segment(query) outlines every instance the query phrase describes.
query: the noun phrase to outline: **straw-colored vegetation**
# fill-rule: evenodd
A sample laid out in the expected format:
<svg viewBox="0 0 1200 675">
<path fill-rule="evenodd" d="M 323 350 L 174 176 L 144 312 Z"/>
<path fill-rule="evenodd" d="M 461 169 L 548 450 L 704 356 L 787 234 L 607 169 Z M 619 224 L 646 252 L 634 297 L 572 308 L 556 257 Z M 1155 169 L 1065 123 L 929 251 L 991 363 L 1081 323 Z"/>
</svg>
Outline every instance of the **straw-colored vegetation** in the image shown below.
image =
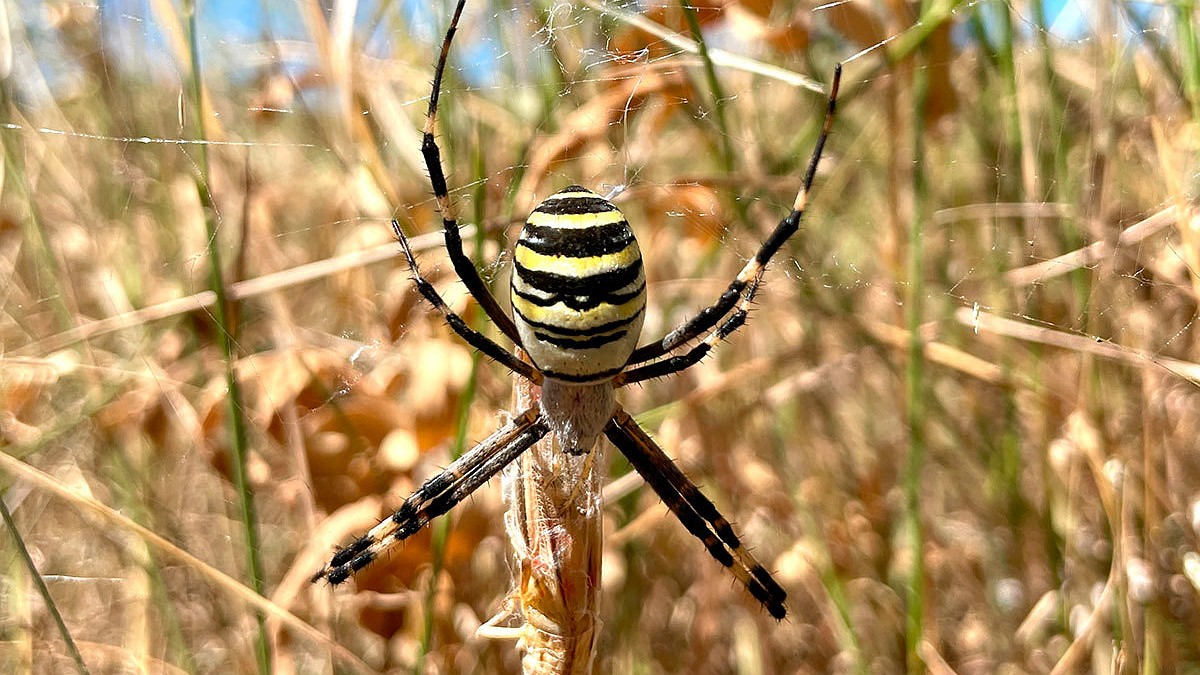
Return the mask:
<svg viewBox="0 0 1200 675">
<path fill-rule="evenodd" d="M 566 184 L 626 188 L 618 200 L 641 237 L 652 303 L 645 334 L 656 337 L 713 299 L 791 202 L 817 131 L 823 100 L 799 75 L 824 82 L 836 61 L 872 48 L 847 63 L 842 106 L 803 229 L 771 268 L 749 323 L 711 358 L 683 375 L 625 391 L 624 402 L 722 509 L 789 592 L 790 619 L 777 625 L 706 553 L 610 452 L 597 673 L 1200 673 L 1200 338 L 1195 329 L 1200 267 L 1200 51 L 1195 3 L 1083 2 L 1091 22 L 1067 41 L 1046 31 L 1038 2 L 700 3 L 694 24 L 675 2 L 605 13 L 592 4 L 470 2 L 444 94 L 440 135 L 455 196 L 486 276 L 505 288 L 504 248 L 529 206 Z M 495 429 L 510 399 L 511 378 L 464 347 L 412 289 L 388 228 L 394 215 L 413 236 L 438 229 L 417 146 L 444 3 L 263 3 L 274 19 L 253 38 L 225 29 L 203 1 L 140 3 L 7 3 L 0 29 L 4 158 L 0 204 L 0 481 L 6 525 L 0 533 L 0 671 L 51 673 L 517 672 L 515 645 L 474 636 L 512 588 L 497 482 L 342 589 L 307 584 L 334 547 L 360 534 L 467 443 Z M 482 324 L 432 235 L 415 237 L 424 267 L 455 308 Z M 689 50 L 698 28 L 707 50 Z"/>
</svg>

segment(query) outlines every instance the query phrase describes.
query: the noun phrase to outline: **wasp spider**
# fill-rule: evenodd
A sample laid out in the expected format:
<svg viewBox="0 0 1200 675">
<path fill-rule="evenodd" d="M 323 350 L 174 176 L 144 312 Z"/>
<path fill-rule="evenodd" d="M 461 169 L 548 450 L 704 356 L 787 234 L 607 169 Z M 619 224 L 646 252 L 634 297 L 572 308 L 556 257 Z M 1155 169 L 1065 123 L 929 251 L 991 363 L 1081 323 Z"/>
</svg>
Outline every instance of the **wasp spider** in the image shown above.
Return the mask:
<svg viewBox="0 0 1200 675">
<path fill-rule="evenodd" d="M 820 157 L 834 118 L 841 66 L 834 71 L 823 127 L 793 207 L 715 303 L 659 340 L 637 347 L 647 298 L 641 253 L 630 226 L 616 206 L 595 193 L 573 184 L 550 196 L 532 211 L 516 243 L 510 294 L 513 311 L 511 318 L 493 297 L 464 251 L 434 136 L 439 95 L 448 52 L 466 0 L 459 0 L 437 61 L 421 147 L 442 218 L 447 249 L 455 272 L 499 330 L 530 357 L 528 363 L 470 327 L 446 305 L 432 285 L 422 276 L 408 241 L 396 222 L 392 222 L 418 290 L 467 343 L 541 388 L 540 400 L 422 485 L 393 515 L 344 548 L 314 577 L 337 585 L 453 507 L 547 434 L 552 434 L 567 453 L 587 454 L 602 433 L 614 444 L 687 529 L 777 620 L 785 617 L 785 591 L 743 545 L 728 521 L 615 400 L 616 388 L 676 373 L 697 363 L 718 343 L 742 325 L 769 260 L 798 228 Z M 697 340 L 687 351 L 674 353 Z"/>
</svg>

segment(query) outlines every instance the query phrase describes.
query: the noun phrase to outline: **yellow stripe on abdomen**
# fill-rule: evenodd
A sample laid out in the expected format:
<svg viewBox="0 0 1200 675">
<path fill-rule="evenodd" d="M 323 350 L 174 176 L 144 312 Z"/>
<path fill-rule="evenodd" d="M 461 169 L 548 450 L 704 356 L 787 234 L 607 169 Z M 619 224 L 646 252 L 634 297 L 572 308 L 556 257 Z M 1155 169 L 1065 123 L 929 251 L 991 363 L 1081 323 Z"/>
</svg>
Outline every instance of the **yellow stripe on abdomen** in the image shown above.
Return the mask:
<svg viewBox="0 0 1200 675">
<path fill-rule="evenodd" d="M 527 220 L 527 224 L 552 227 L 563 229 L 583 229 L 625 221 L 623 214 L 619 211 L 611 211 L 596 213 L 562 213 L 558 214 L 534 211 Z M 592 196 L 598 198 L 598 194 Z"/>
<path fill-rule="evenodd" d="M 630 267 L 641 262 L 641 253 L 635 241 L 620 252 L 598 256 L 575 257 L 556 255 L 544 255 L 519 244 L 515 249 L 514 256 L 516 262 L 527 269 L 550 274 L 573 277 L 585 277 Z"/>
</svg>

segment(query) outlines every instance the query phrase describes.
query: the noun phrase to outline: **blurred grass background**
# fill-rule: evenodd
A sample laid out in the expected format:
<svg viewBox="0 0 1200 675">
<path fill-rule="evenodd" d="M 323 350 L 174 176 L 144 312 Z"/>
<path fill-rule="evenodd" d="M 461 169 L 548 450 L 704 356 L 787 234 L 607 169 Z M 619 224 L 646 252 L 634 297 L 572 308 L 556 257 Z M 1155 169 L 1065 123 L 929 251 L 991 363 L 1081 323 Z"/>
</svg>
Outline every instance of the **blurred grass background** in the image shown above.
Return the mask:
<svg viewBox="0 0 1200 675">
<path fill-rule="evenodd" d="M 658 336 L 713 299 L 791 203 L 820 122 L 823 97 L 805 86 L 848 57 L 842 105 L 802 230 L 773 264 L 748 325 L 709 359 L 683 375 L 624 391 L 624 402 L 717 503 L 789 592 L 790 619 L 776 625 L 612 455 L 597 673 L 1200 673 L 1200 381 L 1195 324 L 1200 263 L 1200 62 L 1196 3 L 1080 2 L 1071 30 L 1052 30 L 1043 2 L 773 2 L 766 0 L 611 6 L 469 2 L 448 75 L 439 136 L 455 197 L 486 275 L 504 289 L 507 244 L 532 204 L 571 182 L 612 190 L 641 238 L 652 300 L 645 336 Z M 268 2 L 245 8 L 155 0 L 146 3 L 6 2 L 0 27 L 3 169 L 0 197 L 0 453 L 5 533 L 0 539 L 0 670 L 10 673 L 518 672 L 515 646 L 473 635 L 499 609 L 511 584 L 496 481 L 453 512 L 441 543 L 425 532 L 336 592 L 306 581 L 330 553 L 388 513 L 460 445 L 495 429 L 509 401 L 510 376 L 471 354 L 415 294 L 388 231 L 393 215 L 415 236 L 425 269 L 457 310 L 481 321 L 442 253 L 435 210 L 417 148 L 433 64 L 449 8 L 443 4 Z"/>
</svg>

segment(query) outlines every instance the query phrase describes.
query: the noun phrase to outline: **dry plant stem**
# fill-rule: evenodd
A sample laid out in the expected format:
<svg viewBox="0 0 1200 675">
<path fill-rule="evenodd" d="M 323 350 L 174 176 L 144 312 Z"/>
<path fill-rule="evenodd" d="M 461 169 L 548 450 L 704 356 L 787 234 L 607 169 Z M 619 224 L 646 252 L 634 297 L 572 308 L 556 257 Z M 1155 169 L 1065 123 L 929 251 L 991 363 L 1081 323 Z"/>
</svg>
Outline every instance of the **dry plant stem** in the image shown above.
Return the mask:
<svg viewBox="0 0 1200 675">
<path fill-rule="evenodd" d="M 355 79 L 352 34 L 351 30 L 355 21 L 353 14 L 359 3 L 336 3 L 332 18 L 327 17 L 323 4 L 304 0 L 299 4 L 304 25 L 314 40 L 323 69 L 334 84 L 340 121 L 347 138 L 334 140 L 335 145 L 338 141 L 349 142 L 344 152 L 353 152 L 356 162 L 366 167 L 373 179 L 374 185 L 388 204 L 400 203 L 393 187 L 394 179 L 379 152 L 374 133 L 366 121 L 365 110 L 359 110 L 361 86 Z"/>
<path fill-rule="evenodd" d="M 1142 220 L 1119 233 L 1115 243 L 1107 240 L 1099 240 L 1087 246 L 1054 258 L 1004 272 L 1004 281 L 1013 286 L 1020 287 L 1036 283 L 1042 283 L 1080 268 L 1095 264 L 1111 254 L 1116 248 L 1132 246 L 1164 229 L 1176 224 L 1179 213 L 1177 207 L 1172 206 L 1164 209 Z"/>
<path fill-rule="evenodd" d="M 732 68 L 778 80 L 794 86 L 803 87 L 815 92 L 824 93 L 824 87 L 819 83 L 801 74 L 720 49 L 708 49 L 708 56 L 712 64 Z M 618 9 L 612 4 L 602 4 L 596 0 L 583 0 L 582 4 L 596 11 L 614 18 L 623 23 L 635 27 L 668 43 L 674 47 L 690 54 L 700 54 L 699 44 L 643 16 Z"/>
<path fill-rule="evenodd" d="M 216 291 L 209 290 L 155 304 L 147 307 L 79 325 L 74 328 L 10 351 L 12 356 L 49 354 L 82 341 L 212 306 L 216 301 Z M 337 273 L 396 258 L 401 251 L 392 241 L 375 247 L 301 265 L 277 272 L 233 283 L 226 286 L 226 299 L 231 302 L 243 300 L 330 276 Z M 430 233 L 412 238 L 409 243 L 415 252 L 440 246 L 442 241 L 441 233 Z M 463 235 L 472 234 L 474 226 L 463 226 Z"/>
<path fill-rule="evenodd" d="M 1068 333 L 1054 329 L 996 316 L 988 313 L 977 313 L 968 308 L 961 308 L 955 312 L 955 318 L 964 325 L 970 326 L 977 332 L 993 333 L 1026 341 L 1058 347 L 1087 355 L 1096 356 L 1137 366 L 1143 366 L 1147 363 L 1152 363 L 1179 377 L 1195 384 L 1200 384 L 1200 365 L 1166 357 L 1160 357 L 1146 352 L 1101 341 L 1096 338 Z"/>
<path fill-rule="evenodd" d="M 946 343 L 930 339 L 922 339 L 925 362 L 946 367 L 986 383 L 1007 386 L 1020 382 L 1020 378 L 1006 372 L 999 366 Z M 875 321 L 868 317 L 860 317 L 861 326 L 872 338 L 895 349 L 904 349 L 911 343 L 912 337 L 907 330 L 890 324 Z"/>
<path fill-rule="evenodd" d="M 982 220 L 1008 218 L 1037 219 L 1073 219 L 1078 218 L 1077 210 L 1072 204 L 1047 202 L 997 202 L 995 203 L 978 203 L 942 208 L 933 214 L 931 224 L 941 226 L 964 220 Z"/>
<path fill-rule="evenodd" d="M 496 624 L 511 616 L 524 623 L 515 631 L 523 653 L 522 668 L 524 675 L 590 675 L 599 627 L 598 611 L 602 547 L 601 455 L 607 444 L 603 441 L 584 456 L 572 456 L 560 450 L 550 434 L 503 471 L 504 491 L 508 508 L 504 523 L 512 545 L 514 565 L 514 587 L 510 603 L 514 606 L 489 622 Z M 534 406 L 541 389 L 519 378 L 513 391 L 514 411 Z"/>
<path fill-rule="evenodd" d="M 956 671 L 949 665 L 933 645 L 928 641 L 923 640 L 918 646 L 918 652 L 932 675 L 958 675 Z"/>
<path fill-rule="evenodd" d="M 216 587 L 243 604 L 277 620 L 294 631 L 329 649 L 337 659 L 357 672 L 368 673 L 375 671 L 335 641 L 277 604 L 263 597 L 245 585 L 187 552 L 145 527 L 129 519 L 106 505 L 67 486 L 52 476 L 4 452 L 0 452 L 0 470 L 12 475 L 19 482 L 25 482 L 61 498 L 80 510 L 97 517 L 110 527 L 135 533 L 165 557 L 176 561 L 209 581 Z"/>
<path fill-rule="evenodd" d="M 1085 451 L 1086 461 L 1104 513 L 1112 530 L 1118 534 L 1112 538 L 1113 551 L 1112 560 L 1104 586 L 1091 611 L 1075 632 L 1073 641 L 1053 667 L 1050 675 L 1066 675 L 1070 673 L 1084 672 L 1084 664 L 1095 657 L 1097 633 L 1104 625 L 1120 622 L 1119 613 L 1113 610 L 1119 601 L 1118 594 L 1122 594 L 1123 562 L 1126 558 L 1123 528 L 1119 523 L 1126 498 L 1121 493 L 1121 489 L 1111 485 L 1103 469 L 1104 459 L 1095 447 L 1089 451 Z"/>
</svg>

